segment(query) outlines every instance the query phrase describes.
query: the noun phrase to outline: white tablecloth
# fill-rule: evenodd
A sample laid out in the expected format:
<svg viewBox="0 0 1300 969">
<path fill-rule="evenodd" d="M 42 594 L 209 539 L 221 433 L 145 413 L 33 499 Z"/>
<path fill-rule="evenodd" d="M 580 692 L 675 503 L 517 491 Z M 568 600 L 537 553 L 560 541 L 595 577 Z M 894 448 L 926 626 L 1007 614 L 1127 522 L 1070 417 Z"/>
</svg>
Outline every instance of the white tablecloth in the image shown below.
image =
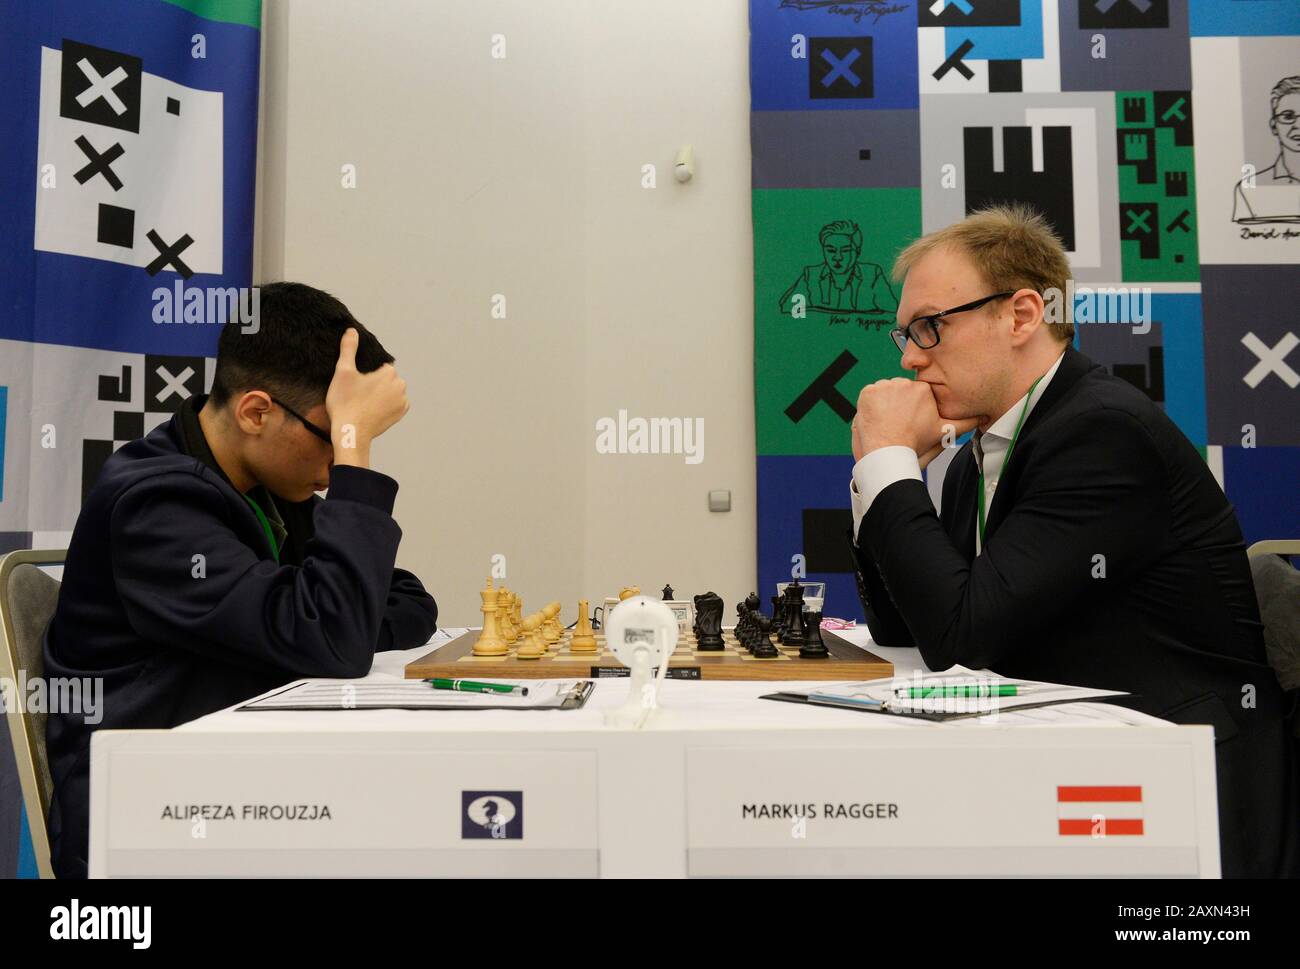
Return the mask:
<svg viewBox="0 0 1300 969">
<path fill-rule="evenodd" d="M 1129 725 L 1161 725 L 1167 722 L 1108 703 L 1078 703 L 1021 711 L 1001 711 L 996 717 L 963 719 L 945 723 L 758 699 L 763 694 L 789 690 L 807 690 L 819 684 L 809 681 L 693 681 L 665 680 L 659 703 L 672 714 L 664 729 L 683 730 L 716 728 L 803 729 L 857 725 L 864 729 L 891 729 L 920 726 L 936 729 L 988 729 L 992 726 L 1080 727 L 1119 728 Z M 627 696 L 628 679 L 597 680 L 595 690 L 582 710 L 569 711 L 470 710 L 464 711 L 368 710 L 235 712 L 234 707 L 211 714 L 176 729 L 196 731 L 506 731 L 528 729 L 557 731 L 603 729 L 603 710 L 620 705 Z M 908 676 L 917 670 L 926 671 L 916 649 L 880 647 L 871 643 L 865 626 L 837 634 L 894 663 L 896 676 Z M 379 653 L 367 680 L 402 679 L 405 665 L 429 652 L 429 644 L 409 650 Z"/>
</svg>

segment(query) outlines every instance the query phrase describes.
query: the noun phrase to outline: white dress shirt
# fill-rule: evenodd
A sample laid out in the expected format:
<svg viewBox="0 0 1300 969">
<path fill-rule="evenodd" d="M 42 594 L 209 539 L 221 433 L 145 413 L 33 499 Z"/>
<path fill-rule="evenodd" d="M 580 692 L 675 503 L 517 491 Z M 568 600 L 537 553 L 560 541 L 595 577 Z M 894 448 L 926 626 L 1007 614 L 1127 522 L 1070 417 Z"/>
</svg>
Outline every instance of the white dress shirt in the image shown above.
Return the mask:
<svg viewBox="0 0 1300 969">
<path fill-rule="evenodd" d="M 855 542 L 859 533 L 862 519 L 874 500 L 885 488 L 899 480 L 922 480 L 918 456 L 913 449 L 899 444 L 876 449 L 866 455 L 854 466 L 850 488 Z M 1059 367 L 1065 353 L 1061 354 L 1032 391 L 1021 398 L 983 432 L 975 431 L 972 455 L 985 477 L 985 514 L 987 518 L 1010 444 L 1022 411 L 1025 410 L 1025 420 L 1043 395 Z M 976 527 L 976 555 L 981 552 L 981 541 Z"/>
</svg>

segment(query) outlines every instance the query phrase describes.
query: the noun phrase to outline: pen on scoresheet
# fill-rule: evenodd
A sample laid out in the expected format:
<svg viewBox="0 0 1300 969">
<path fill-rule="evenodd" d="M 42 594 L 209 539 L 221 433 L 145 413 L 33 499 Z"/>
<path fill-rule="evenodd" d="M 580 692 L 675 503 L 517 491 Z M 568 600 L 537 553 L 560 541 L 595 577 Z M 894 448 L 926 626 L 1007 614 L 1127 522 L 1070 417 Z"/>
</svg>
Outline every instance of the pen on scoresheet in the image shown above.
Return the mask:
<svg viewBox="0 0 1300 969">
<path fill-rule="evenodd" d="M 1035 692 L 1033 687 L 1014 684 L 954 684 L 945 685 L 899 688 L 894 691 L 896 697 L 907 699 L 948 698 L 969 698 L 1017 696 Z"/>
<path fill-rule="evenodd" d="M 464 692 L 505 694 L 527 696 L 529 692 L 528 688 L 516 685 L 446 678 L 429 678 L 425 680 L 432 688 Z"/>
</svg>

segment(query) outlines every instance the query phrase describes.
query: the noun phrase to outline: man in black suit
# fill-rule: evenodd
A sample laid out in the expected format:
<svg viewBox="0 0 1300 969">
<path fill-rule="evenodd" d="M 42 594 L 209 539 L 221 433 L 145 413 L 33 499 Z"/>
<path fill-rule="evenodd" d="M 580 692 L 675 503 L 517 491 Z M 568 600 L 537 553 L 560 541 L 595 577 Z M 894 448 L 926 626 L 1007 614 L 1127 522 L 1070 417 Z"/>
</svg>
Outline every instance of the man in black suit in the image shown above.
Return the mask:
<svg viewBox="0 0 1300 969">
<path fill-rule="evenodd" d="M 1300 777 L 1286 721 L 1291 705 L 1266 661 L 1260 620 L 1241 532 L 1226 498 L 1193 445 L 1145 395 L 1073 350 L 1070 312 L 1054 313 L 1070 272 L 1065 254 L 1046 221 L 1028 209 L 995 207 L 917 241 L 900 255 L 894 277 L 905 280 L 894 339 L 915 379 L 881 380 L 862 389 L 853 423 L 855 554 L 867 623 L 875 642 L 888 646 L 916 645 L 928 667 L 939 672 L 957 664 L 1009 676 L 1128 691 L 1128 705 L 1176 723 L 1211 723 L 1215 729 L 1222 868 L 1225 877 L 1300 875 Z M 952 458 L 937 515 L 920 473 L 958 434 L 977 431 Z"/>
</svg>

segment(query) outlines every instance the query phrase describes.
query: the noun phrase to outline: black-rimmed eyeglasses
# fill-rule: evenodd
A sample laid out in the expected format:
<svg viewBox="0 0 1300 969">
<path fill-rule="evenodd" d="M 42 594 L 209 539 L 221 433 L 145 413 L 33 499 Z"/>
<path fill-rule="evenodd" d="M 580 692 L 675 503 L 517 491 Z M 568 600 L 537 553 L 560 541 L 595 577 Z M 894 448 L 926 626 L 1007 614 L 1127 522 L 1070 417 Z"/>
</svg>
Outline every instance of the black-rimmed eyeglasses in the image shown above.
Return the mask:
<svg viewBox="0 0 1300 969">
<path fill-rule="evenodd" d="M 901 353 L 905 352 L 908 339 L 921 349 L 931 349 L 940 343 L 939 327 L 943 318 L 951 315 L 976 309 L 996 299 L 1013 295 L 1015 291 L 1006 291 L 993 294 L 934 314 L 918 317 L 902 328 L 896 328 L 890 331 L 891 338 Z"/>
<path fill-rule="evenodd" d="M 304 425 L 313 434 L 327 443 L 332 444 L 332 438 L 330 432 L 325 430 L 311 422 L 278 399 L 271 397 L 272 402 L 278 405 Z"/>
</svg>

